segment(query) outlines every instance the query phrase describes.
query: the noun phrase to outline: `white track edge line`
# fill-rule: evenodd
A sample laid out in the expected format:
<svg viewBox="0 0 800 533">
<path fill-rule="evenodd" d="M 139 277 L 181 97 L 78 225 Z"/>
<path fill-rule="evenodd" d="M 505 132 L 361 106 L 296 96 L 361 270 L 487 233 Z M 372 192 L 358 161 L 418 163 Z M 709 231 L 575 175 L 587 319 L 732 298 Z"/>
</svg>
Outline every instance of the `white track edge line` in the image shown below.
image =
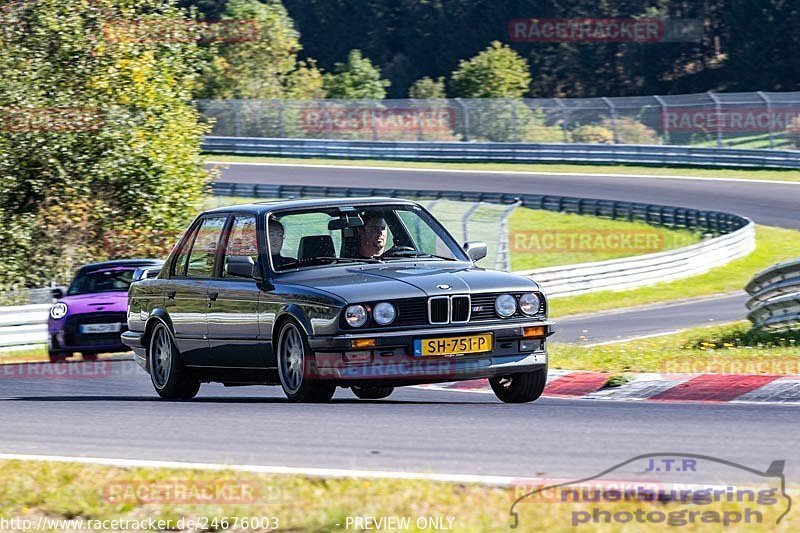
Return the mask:
<svg viewBox="0 0 800 533">
<path fill-rule="evenodd" d="M 71 463 L 123 467 L 186 469 L 214 471 L 232 471 L 267 474 L 290 475 L 300 475 L 316 477 L 415 480 L 479 484 L 497 486 L 506 486 L 523 478 L 518 477 L 482 475 L 366 470 L 358 470 L 327 468 L 273 466 L 263 465 L 231 464 L 152 460 L 107 458 L 5 453 L 0 453 L 0 460 L 16 460 Z M 529 480 L 538 478 L 524 478 Z"/>
</svg>

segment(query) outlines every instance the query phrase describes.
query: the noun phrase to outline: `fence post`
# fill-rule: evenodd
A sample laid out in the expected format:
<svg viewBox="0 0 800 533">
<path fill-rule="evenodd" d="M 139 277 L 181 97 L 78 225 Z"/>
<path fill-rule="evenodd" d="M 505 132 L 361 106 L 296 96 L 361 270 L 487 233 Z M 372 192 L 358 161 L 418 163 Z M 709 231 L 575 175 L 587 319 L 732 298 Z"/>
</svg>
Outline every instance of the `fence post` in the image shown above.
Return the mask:
<svg viewBox="0 0 800 533">
<path fill-rule="evenodd" d="M 510 253 L 508 240 L 508 219 L 515 209 L 523 204 L 521 200 L 517 199 L 514 203 L 508 206 L 503 212 L 501 216 L 497 251 L 495 263 L 495 270 L 510 271 Z"/>
<path fill-rule="evenodd" d="M 463 141 L 467 142 L 471 139 L 469 134 L 470 130 L 469 111 L 467 107 L 464 103 L 461 98 L 455 98 L 455 102 L 461 107 L 464 119 L 463 124 L 463 131 L 462 133 L 463 137 Z"/>
<path fill-rule="evenodd" d="M 602 97 L 602 101 L 608 106 L 613 135 L 614 144 L 619 144 L 619 138 L 616 126 L 616 114 L 615 107 L 610 99 L 606 97 Z"/>
<path fill-rule="evenodd" d="M 239 100 L 233 100 L 234 108 L 234 137 L 241 137 L 241 121 L 240 117 L 241 101 Z"/>
<path fill-rule="evenodd" d="M 653 95 L 654 99 L 658 102 L 662 109 L 661 118 L 663 130 L 664 138 L 664 144 L 670 144 L 670 135 L 667 117 L 666 115 L 668 111 L 668 106 L 666 102 L 662 97 L 658 95 Z"/>
<path fill-rule="evenodd" d="M 773 127 L 772 124 L 772 113 L 771 102 L 766 94 L 762 91 L 757 91 L 757 95 L 764 101 L 767 107 L 767 114 L 769 118 L 768 123 L 769 123 L 768 138 L 769 136 L 770 149 L 774 149 Z"/>
<path fill-rule="evenodd" d="M 516 108 L 515 101 L 511 99 L 506 99 L 511 105 L 512 118 L 513 134 L 513 138 L 514 142 L 519 142 L 519 134 L 517 116 L 517 112 Z"/>
<path fill-rule="evenodd" d="M 484 202 L 477 202 L 470 207 L 462 218 L 462 231 L 464 242 L 469 241 L 469 235 L 468 222 L 471 217 Z"/>
<path fill-rule="evenodd" d="M 567 143 L 569 142 L 568 136 L 567 123 L 567 117 L 565 108 L 561 102 L 559 98 L 554 98 L 555 103 L 559 108 L 562 118 L 562 127 L 564 138 L 564 142 Z"/>
<path fill-rule="evenodd" d="M 279 111 L 279 131 L 281 139 L 286 137 L 285 132 L 284 106 L 284 102 L 282 99 L 278 99 Z"/>
<path fill-rule="evenodd" d="M 723 145 L 722 141 L 721 120 L 721 102 L 718 98 L 712 91 L 708 91 L 707 94 L 715 104 L 715 108 L 717 127 L 716 131 L 717 147 L 722 147 Z"/>
</svg>

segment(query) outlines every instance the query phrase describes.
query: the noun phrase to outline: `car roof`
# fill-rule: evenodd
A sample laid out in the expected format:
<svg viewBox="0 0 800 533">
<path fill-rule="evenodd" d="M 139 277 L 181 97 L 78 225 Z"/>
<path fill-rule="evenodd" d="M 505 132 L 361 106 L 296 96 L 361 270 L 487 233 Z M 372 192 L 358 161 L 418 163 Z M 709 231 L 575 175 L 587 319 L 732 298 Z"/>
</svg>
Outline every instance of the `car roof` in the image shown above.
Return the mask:
<svg viewBox="0 0 800 533">
<path fill-rule="evenodd" d="M 163 264 L 163 260 L 157 259 L 148 259 L 143 258 L 139 259 L 124 259 L 93 263 L 82 266 L 79 270 L 80 273 L 107 268 L 122 267 L 132 267 L 156 265 L 160 266 Z"/>
<path fill-rule="evenodd" d="M 287 209 L 307 209 L 346 206 L 355 206 L 388 204 L 417 205 L 417 203 L 409 200 L 387 197 L 353 197 L 351 198 L 307 198 L 269 201 L 220 207 L 205 212 L 203 214 L 237 212 L 260 214 Z"/>
</svg>

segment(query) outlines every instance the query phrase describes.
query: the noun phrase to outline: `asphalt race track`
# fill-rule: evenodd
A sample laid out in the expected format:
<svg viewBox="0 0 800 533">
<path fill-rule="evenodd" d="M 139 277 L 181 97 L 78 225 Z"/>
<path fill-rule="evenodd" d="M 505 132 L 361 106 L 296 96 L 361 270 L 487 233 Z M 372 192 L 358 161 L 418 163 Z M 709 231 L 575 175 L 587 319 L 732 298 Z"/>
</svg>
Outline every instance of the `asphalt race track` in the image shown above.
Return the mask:
<svg viewBox="0 0 800 533">
<path fill-rule="evenodd" d="M 460 172 L 444 172 L 432 170 L 369 169 L 280 165 L 263 165 L 240 163 L 224 163 L 229 167 L 222 170 L 220 180 L 229 182 L 328 186 L 383 187 L 429 190 L 433 189 L 563 195 L 661 204 L 731 212 L 748 217 L 760 224 L 800 229 L 800 183 L 789 183 L 651 178 L 564 174 L 541 175 L 504 173 Z"/>
<path fill-rule="evenodd" d="M 101 377 L 49 378 L 0 376 L 0 452 L 242 464 L 535 477 L 568 477 L 593 474 L 640 454 L 652 452 L 681 452 L 717 456 L 763 470 L 773 459 L 787 459 L 788 479 L 793 471 L 800 476 L 800 426 L 796 422 L 796 410 L 787 406 L 665 404 L 543 399 L 531 404 L 504 405 L 488 394 L 398 388 L 388 400 L 369 402 L 356 399 L 348 390 L 339 390 L 331 404 L 290 404 L 278 387 L 225 388 L 219 385 L 202 385 L 198 398 L 190 402 L 168 402 L 157 399 L 147 375 L 131 362 L 114 362 L 114 371 Z"/>
</svg>

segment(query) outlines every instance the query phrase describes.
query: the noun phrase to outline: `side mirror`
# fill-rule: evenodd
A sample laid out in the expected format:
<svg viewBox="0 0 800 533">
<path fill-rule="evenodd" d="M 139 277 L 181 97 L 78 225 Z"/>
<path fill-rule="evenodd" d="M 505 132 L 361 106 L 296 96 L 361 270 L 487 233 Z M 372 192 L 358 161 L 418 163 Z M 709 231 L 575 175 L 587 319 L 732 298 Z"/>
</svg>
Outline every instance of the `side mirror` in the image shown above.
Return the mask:
<svg viewBox="0 0 800 533">
<path fill-rule="evenodd" d="M 486 242 L 480 241 L 471 241 L 463 244 L 463 249 L 467 254 L 470 259 L 474 262 L 476 262 L 486 257 L 487 255 L 487 246 Z"/>
<path fill-rule="evenodd" d="M 63 298 L 64 294 L 64 290 L 60 287 L 56 287 L 51 290 L 51 294 L 53 298 L 58 299 L 59 299 Z"/>
<path fill-rule="evenodd" d="M 255 271 L 255 263 L 251 256 L 228 256 L 226 259 L 225 269 L 227 275 L 231 276 L 254 279 Z"/>
</svg>

